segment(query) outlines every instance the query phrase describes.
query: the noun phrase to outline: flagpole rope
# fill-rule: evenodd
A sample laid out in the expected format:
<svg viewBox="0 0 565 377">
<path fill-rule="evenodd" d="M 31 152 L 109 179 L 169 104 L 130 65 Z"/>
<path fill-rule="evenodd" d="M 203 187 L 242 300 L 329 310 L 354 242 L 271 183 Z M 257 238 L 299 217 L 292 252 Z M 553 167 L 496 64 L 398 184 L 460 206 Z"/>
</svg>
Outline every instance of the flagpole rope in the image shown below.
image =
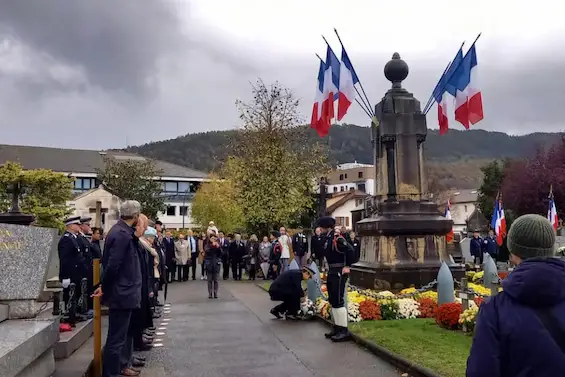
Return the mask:
<svg viewBox="0 0 565 377">
<path fill-rule="evenodd" d="M 448 78 L 444 82 L 440 92 L 442 93 L 444 92 L 446 87 L 449 80 L 453 74 L 459 67 L 459 66 L 463 63 L 464 59 L 464 57 L 455 68 L 455 69 Z M 478 34 L 478 35 L 467 52 L 467 54 L 470 50 L 476 43 L 481 36 L 482 32 Z M 431 108 L 431 104 L 424 112 L 424 115 L 428 115 L 427 114 Z M 432 98 L 433 96 L 433 91 L 431 96 Z M 441 81 L 441 77 L 440 80 L 438 81 Z"/>
<path fill-rule="evenodd" d="M 371 101 L 368 98 L 365 91 L 361 81 L 358 75 L 357 77 L 359 81 L 359 85 L 363 94 L 363 96 L 362 97 L 358 90 L 354 85 L 356 92 L 362 100 L 369 110 L 369 114 L 368 114 L 371 119 L 376 115 L 373 110 L 371 105 Z M 342 48 L 342 50 L 344 50 L 344 46 L 338 32 L 336 28 L 334 28 L 334 31 Z"/>
<path fill-rule="evenodd" d="M 369 118 L 372 119 L 372 116 L 370 114 L 357 98 L 355 98 L 355 100 L 357 103 L 362 109 Z"/>
</svg>

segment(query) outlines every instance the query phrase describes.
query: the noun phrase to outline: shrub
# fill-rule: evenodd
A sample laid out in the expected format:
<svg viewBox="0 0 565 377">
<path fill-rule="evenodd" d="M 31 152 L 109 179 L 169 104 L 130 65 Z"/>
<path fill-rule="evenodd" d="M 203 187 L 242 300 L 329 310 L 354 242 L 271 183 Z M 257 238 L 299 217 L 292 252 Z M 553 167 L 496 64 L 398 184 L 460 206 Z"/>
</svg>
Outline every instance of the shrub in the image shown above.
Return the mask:
<svg viewBox="0 0 565 377">
<path fill-rule="evenodd" d="M 359 303 L 359 311 L 361 316 L 363 320 L 381 320 L 381 310 L 379 304 L 375 301 L 367 300 Z"/>
<path fill-rule="evenodd" d="M 398 304 L 396 301 L 392 300 L 383 300 L 380 304 L 381 316 L 383 320 L 393 320 L 398 319 L 399 313 L 399 309 Z"/>
<path fill-rule="evenodd" d="M 436 321 L 439 325 L 448 329 L 456 329 L 459 323 L 459 319 L 462 312 L 462 305 L 459 303 L 446 303 L 448 304 L 443 304 L 438 307 L 436 315 Z"/>
<path fill-rule="evenodd" d="M 425 298 L 425 297 L 417 300 L 420 306 L 420 318 L 435 318 L 436 316 L 437 309 L 438 307 L 437 302 L 430 298 Z"/>
</svg>

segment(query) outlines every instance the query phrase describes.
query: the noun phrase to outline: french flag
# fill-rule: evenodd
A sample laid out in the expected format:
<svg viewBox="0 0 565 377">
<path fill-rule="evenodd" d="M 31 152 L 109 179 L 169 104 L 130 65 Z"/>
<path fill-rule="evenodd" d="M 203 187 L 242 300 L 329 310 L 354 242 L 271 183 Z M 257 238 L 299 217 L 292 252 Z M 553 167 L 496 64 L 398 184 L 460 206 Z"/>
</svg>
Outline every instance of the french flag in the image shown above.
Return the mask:
<svg viewBox="0 0 565 377">
<path fill-rule="evenodd" d="M 319 136 L 322 137 L 326 135 L 329 128 L 329 125 L 327 128 L 322 122 L 322 111 L 324 87 L 325 64 L 321 59 L 320 61 L 319 70 L 317 80 L 316 93 L 312 111 L 311 124 L 311 128 L 315 129 Z"/>
<path fill-rule="evenodd" d="M 318 134 L 321 136 L 326 136 L 329 130 L 331 123 L 335 116 L 334 102 L 338 95 L 339 91 L 340 69 L 340 63 L 337 57 L 329 45 L 327 47 L 326 60 L 324 68 L 324 88 L 322 98 L 322 118 L 321 125 L 318 130 Z"/>
<path fill-rule="evenodd" d="M 494 209 L 493 214 L 491 221 L 491 227 L 494 231 L 496 236 L 497 243 L 500 247 L 503 243 L 503 240 L 506 235 L 506 224 L 503 206 L 500 197 L 496 197 Z"/>
<path fill-rule="evenodd" d="M 450 200 L 448 199 L 445 210 L 444 215 L 445 218 L 449 220 L 452 220 L 451 211 L 451 207 Z M 447 232 L 446 239 L 447 243 L 452 243 L 454 239 L 454 235 L 453 226 L 448 234 Z"/>
<path fill-rule="evenodd" d="M 559 221 L 554 199 L 553 197 L 553 193 L 551 191 L 550 196 L 549 207 L 547 217 L 549 221 L 553 226 L 554 230 L 558 230 Z"/>
<path fill-rule="evenodd" d="M 440 136 L 448 132 L 449 124 L 447 114 L 447 102 L 448 94 L 451 94 L 455 98 L 456 90 L 449 82 L 451 78 L 455 73 L 463 60 L 463 53 L 461 47 L 452 62 L 441 77 L 433 93 L 434 98 L 438 105 L 437 114 L 438 112 L 438 118 L 439 130 Z"/>
<path fill-rule="evenodd" d="M 355 86 L 359 81 L 358 77 L 348 56 L 345 49 L 342 45 L 342 52 L 340 68 L 339 85 L 338 115 L 336 120 L 340 121 L 344 117 L 355 98 Z"/>
<path fill-rule="evenodd" d="M 457 90 L 455 96 L 455 119 L 463 125 L 467 130 L 472 125 L 476 124 L 484 118 L 481 92 L 478 86 L 478 65 L 475 44 L 473 44 L 463 59 L 456 73 L 452 78 L 451 83 Z"/>
</svg>

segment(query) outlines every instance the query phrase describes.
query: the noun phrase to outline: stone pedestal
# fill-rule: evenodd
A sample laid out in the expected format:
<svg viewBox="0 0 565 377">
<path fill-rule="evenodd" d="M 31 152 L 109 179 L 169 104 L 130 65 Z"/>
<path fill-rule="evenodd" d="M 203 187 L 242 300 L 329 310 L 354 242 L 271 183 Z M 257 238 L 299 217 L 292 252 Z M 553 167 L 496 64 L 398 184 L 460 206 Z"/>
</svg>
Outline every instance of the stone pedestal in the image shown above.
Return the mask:
<svg viewBox="0 0 565 377">
<path fill-rule="evenodd" d="M 426 116 L 421 112 L 420 103 L 412 94 L 402 88 L 401 83 L 408 75 L 408 67 L 396 52 L 385 67 L 385 75 L 392 83 L 392 87 L 374 109 L 379 124 L 375 124 L 374 138 L 377 198 L 378 202 L 377 211 L 370 217 L 357 222 L 357 230 L 361 237 L 361 261 L 353 266 L 351 274 L 351 283 L 365 288 L 388 289 L 401 289 L 414 285 L 418 287 L 428 284 L 436 278 L 442 261 L 450 264 L 445 235 L 452 229 L 453 223 L 441 215 L 436 204 L 426 199 L 427 186 L 424 174 L 423 149 L 427 134 Z M 463 266 L 451 264 L 451 269 L 455 278 L 461 278 L 465 272 Z"/>
</svg>

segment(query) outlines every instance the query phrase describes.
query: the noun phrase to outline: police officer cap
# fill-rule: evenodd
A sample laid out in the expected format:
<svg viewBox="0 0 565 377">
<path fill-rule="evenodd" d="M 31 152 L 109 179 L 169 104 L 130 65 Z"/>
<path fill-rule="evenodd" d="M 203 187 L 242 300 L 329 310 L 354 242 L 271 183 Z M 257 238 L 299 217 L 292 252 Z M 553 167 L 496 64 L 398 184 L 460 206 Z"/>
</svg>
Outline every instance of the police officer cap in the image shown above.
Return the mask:
<svg viewBox="0 0 565 377">
<path fill-rule="evenodd" d="M 80 223 L 83 224 L 89 224 L 91 222 L 92 218 L 90 217 L 81 217 L 80 219 Z"/>
<path fill-rule="evenodd" d="M 312 269 L 307 266 L 303 266 L 302 269 L 303 272 L 307 272 L 308 273 L 312 276 L 316 275 L 315 274 L 315 273 Z"/>
<path fill-rule="evenodd" d="M 318 227 L 325 228 L 332 228 L 335 226 L 336 222 L 336 221 L 333 217 L 329 216 L 325 216 L 318 219 L 317 224 Z"/>
<path fill-rule="evenodd" d="M 74 224 L 81 224 L 81 220 L 80 216 L 74 216 L 66 218 L 64 221 L 63 221 L 65 225 L 66 226 Z"/>
</svg>

